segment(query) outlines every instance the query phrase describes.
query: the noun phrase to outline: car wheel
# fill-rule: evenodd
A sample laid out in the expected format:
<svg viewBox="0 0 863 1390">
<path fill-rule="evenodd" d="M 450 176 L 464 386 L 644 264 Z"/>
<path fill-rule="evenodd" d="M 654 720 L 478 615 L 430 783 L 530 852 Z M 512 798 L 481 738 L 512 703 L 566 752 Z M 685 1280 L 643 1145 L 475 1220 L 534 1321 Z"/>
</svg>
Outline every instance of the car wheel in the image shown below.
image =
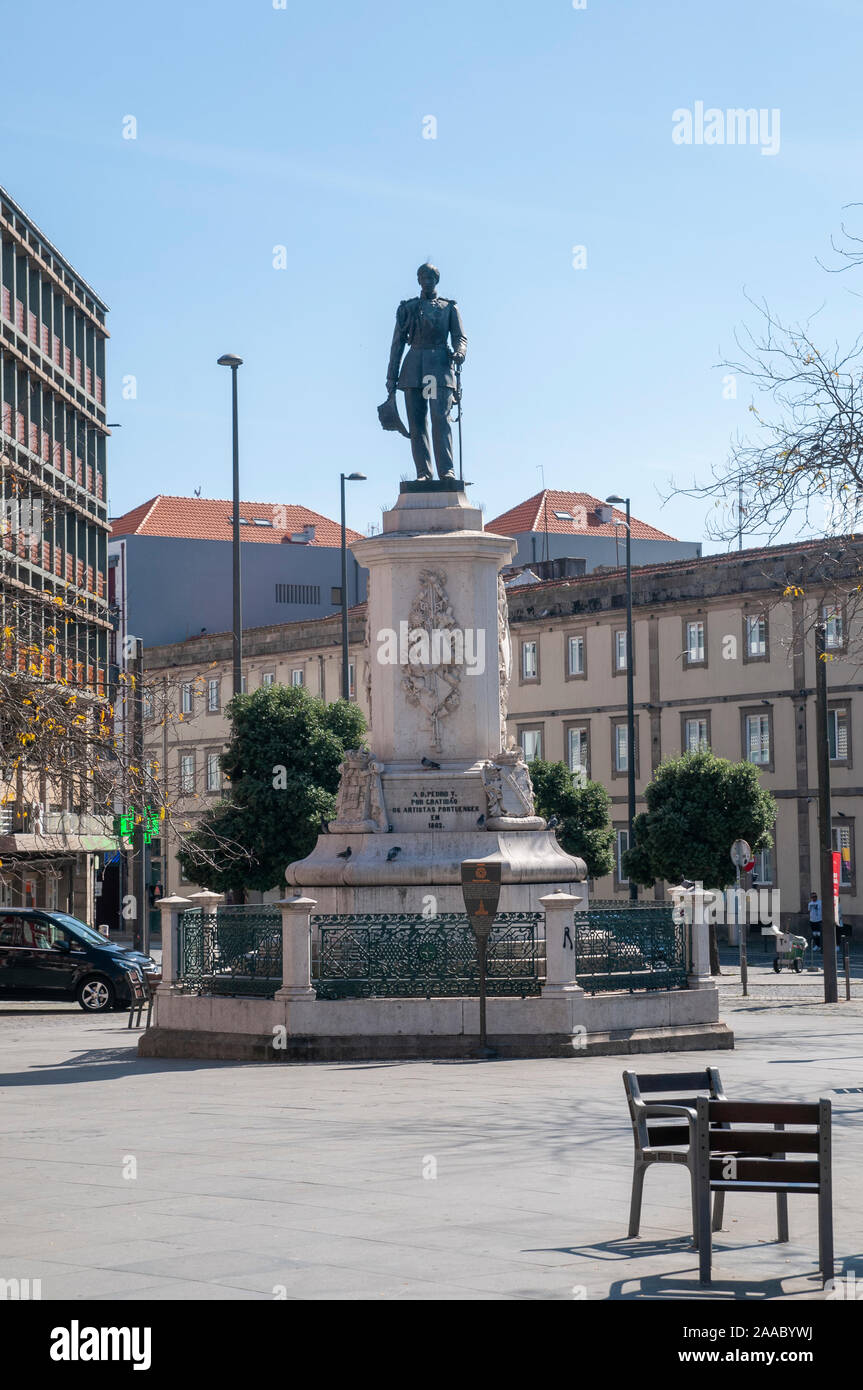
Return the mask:
<svg viewBox="0 0 863 1390">
<path fill-rule="evenodd" d="M 775 973 L 780 973 L 781 968 L 781 964 L 778 958 L 774 960 L 773 965 L 773 969 Z"/>
<path fill-rule="evenodd" d="M 98 976 L 91 976 L 82 981 L 77 988 L 76 995 L 80 1007 L 87 1012 L 105 1012 L 113 1007 L 115 1000 L 115 990 L 110 981 Z"/>
</svg>

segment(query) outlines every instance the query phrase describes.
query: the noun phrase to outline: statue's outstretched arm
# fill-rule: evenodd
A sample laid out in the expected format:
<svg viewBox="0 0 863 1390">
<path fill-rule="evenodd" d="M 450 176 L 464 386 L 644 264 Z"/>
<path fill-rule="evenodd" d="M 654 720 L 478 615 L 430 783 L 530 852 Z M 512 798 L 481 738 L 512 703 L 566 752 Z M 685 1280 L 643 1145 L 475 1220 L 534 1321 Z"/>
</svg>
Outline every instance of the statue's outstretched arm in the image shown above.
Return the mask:
<svg viewBox="0 0 863 1390">
<path fill-rule="evenodd" d="M 390 395 L 395 391 L 402 354 L 406 343 L 407 333 L 407 309 L 403 302 L 397 310 L 396 321 L 391 347 L 387 377 L 387 391 Z"/>
<path fill-rule="evenodd" d="M 461 316 L 457 304 L 453 303 L 450 309 L 450 333 L 453 355 L 459 361 L 463 361 L 466 355 L 467 341 L 464 331 Z"/>
</svg>

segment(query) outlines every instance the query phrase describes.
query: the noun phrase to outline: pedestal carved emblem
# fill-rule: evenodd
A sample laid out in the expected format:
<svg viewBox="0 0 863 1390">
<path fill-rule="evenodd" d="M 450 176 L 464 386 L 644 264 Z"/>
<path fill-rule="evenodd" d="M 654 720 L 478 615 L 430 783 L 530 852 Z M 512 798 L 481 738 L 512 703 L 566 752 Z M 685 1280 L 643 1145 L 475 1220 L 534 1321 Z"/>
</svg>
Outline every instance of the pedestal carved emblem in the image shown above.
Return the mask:
<svg viewBox="0 0 863 1390">
<path fill-rule="evenodd" d="M 455 631 L 458 627 L 445 587 L 446 573 L 436 570 L 422 570 L 419 577 L 419 589 L 409 614 L 408 674 L 403 677 L 402 684 L 408 703 L 420 706 L 427 716 L 432 748 L 441 749 L 441 720 L 452 713 L 459 705 L 462 670 L 455 658 L 457 649 L 454 643 L 445 641 L 446 634 Z"/>
<path fill-rule="evenodd" d="M 330 831 L 345 833 L 382 833 L 388 830 L 388 819 L 384 803 L 381 776 L 384 767 L 369 750 L 353 750 L 346 753 L 339 769 L 341 777 L 338 793 L 335 819 L 330 822 Z"/>
<path fill-rule="evenodd" d="M 504 751 L 482 764 L 482 775 L 487 803 L 486 824 L 488 828 L 504 828 L 517 821 L 519 828 L 543 828 L 546 821 L 535 815 L 534 794 L 528 766 L 524 760 L 521 747 Z"/>
</svg>

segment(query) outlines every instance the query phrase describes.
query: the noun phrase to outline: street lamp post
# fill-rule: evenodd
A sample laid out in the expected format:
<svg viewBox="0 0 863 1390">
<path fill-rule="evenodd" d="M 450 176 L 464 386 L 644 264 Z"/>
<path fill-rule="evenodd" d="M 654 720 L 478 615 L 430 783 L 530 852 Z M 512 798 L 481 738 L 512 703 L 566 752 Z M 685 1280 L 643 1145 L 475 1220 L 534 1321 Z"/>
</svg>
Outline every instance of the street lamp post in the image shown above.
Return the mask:
<svg viewBox="0 0 863 1390">
<path fill-rule="evenodd" d="M 626 618 L 627 652 L 626 682 L 627 698 L 627 771 L 629 844 L 630 850 L 634 845 L 634 823 L 636 812 L 635 767 L 635 733 L 632 608 L 631 526 L 630 499 L 612 495 L 606 499 L 608 504 L 625 504 L 626 516 Z M 638 900 L 638 886 L 630 876 L 629 885 L 630 901 Z"/>
<path fill-rule="evenodd" d="M 366 475 L 354 471 L 351 475 L 340 474 L 341 520 L 341 596 L 342 630 L 342 698 L 346 700 L 350 699 L 348 631 L 347 566 L 346 526 L 345 503 L 345 481 L 366 481 Z"/>
<path fill-rule="evenodd" d="M 242 690 L 242 606 L 240 548 L 240 500 L 239 477 L 238 422 L 238 397 L 237 370 L 244 360 L 235 354 L 227 353 L 218 358 L 218 365 L 229 366 L 232 372 L 232 455 L 233 477 L 233 525 L 232 548 L 233 572 L 233 695 L 239 695 Z"/>
</svg>

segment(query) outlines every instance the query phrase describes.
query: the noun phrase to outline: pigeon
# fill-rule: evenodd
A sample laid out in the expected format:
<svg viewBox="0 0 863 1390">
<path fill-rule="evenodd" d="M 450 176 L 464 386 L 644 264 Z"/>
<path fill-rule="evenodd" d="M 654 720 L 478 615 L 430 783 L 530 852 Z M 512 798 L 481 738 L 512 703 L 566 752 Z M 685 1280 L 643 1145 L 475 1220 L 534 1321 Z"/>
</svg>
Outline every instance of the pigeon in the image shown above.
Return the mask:
<svg viewBox="0 0 863 1390">
<path fill-rule="evenodd" d="M 481 827 L 485 824 L 486 819 L 485 814 L 481 814 L 477 819 L 476 824 Z"/>
<path fill-rule="evenodd" d="M 387 855 L 387 861 L 390 862 L 396 859 L 399 854 L 400 854 L 401 850 L 401 846 L 396 846 L 389 851 Z"/>
<path fill-rule="evenodd" d="M 352 851 L 350 845 L 343 851 L 338 853 L 337 857 L 347 860 L 351 857 Z"/>
<path fill-rule="evenodd" d="M 559 816 L 555 814 L 550 817 L 547 822 L 547 828 L 552 829 L 560 824 L 560 820 Z"/>
<path fill-rule="evenodd" d="M 439 763 L 429 759 L 426 757 L 421 758 L 421 765 L 426 768 L 436 770 L 440 770 L 440 765 Z"/>
<path fill-rule="evenodd" d="M 392 833 L 394 828 L 392 824 L 389 824 L 387 828 L 387 833 Z"/>
<path fill-rule="evenodd" d="M 330 834 L 329 825 L 329 821 L 325 820 L 321 820 L 321 833 Z"/>
</svg>

